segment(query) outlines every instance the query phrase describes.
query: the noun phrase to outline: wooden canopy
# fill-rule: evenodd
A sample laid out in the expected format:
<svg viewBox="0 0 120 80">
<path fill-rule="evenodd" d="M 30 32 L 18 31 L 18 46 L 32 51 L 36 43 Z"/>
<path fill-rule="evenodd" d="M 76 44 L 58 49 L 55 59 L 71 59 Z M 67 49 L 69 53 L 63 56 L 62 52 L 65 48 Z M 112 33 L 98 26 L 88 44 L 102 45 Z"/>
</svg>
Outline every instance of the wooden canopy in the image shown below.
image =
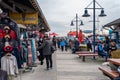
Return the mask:
<svg viewBox="0 0 120 80">
<path fill-rule="evenodd" d="M 37 1 L 35 0 L 3 0 L 1 1 L 0 2 L 0 8 L 2 8 L 4 12 L 5 11 L 6 11 L 18 13 L 26 13 L 30 12 L 30 13 L 34 12 L 38 12 L 39 19 L 38 22 L 39 20 L 38 24 L 39 28 L 44 27 L 45 32 L 46 31 L 50 31 L 50 28 L 46 20 L 45 16 L 44 16 L 42 11 Z"/>
</svg>

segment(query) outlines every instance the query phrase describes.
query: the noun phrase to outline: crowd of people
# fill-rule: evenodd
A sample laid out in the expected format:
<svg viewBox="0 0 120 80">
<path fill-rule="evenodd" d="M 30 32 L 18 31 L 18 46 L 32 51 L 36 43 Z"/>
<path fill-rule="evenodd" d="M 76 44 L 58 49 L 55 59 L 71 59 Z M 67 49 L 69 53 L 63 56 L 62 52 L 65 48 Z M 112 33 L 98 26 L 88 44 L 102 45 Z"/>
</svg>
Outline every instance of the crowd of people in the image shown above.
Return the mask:
<svg viewBox="0 0 120 80">
<path fill-rule="evenodd" d="M 68 49 L 71 49 L 72 51 L 72 53 L 74 53 L 79 50 L 79 46 L 80 44 L 77 38 L 73 41 L 68 39 L 69 38 L 62 38 L 64 37 L 59 38 L 55 36 L 52 37 L 54 38 L 50 38 L 46 33 L 45 35 L 42 39 L 42 37 L 40 37 L 38 42 L 38 46 L 37 50 L 38 50 L 40 55 L 38 57 L 39 60 L 41 65 L 43 65 L 44 61 L 45 58 L 46 62 L 46 70 L 49 70 L 53 68 L 53 64 L 52 55 L 53 54 L 55 50 L 59 49 L 63 52 L 64 51 L 68 51 Z"/>
<path fill-rule="evenodd" d="M 66 37 L 61 37 L 57 38 L 54 36 L 52 40 L 53 43 L 56 48 L 61 49 L 62 53 L 64 51 L 68 51 L 68 49 L 71 49 L 72 51 L 72 53 L 74 53 L 79 50 L 79 47 L 80 43 L 78 39 L 79 38 L 75 38 L 74 40 L 69 39 Z"/>
<path fill-rule="evenodd" d="M 70 49 L 72 54 L 73 52 L 73 54 L 77 52 L 75 51 L 79 51 L 81 50 L 80 46 L 81 44 L 78 39 L 79 38 L 75 38 L 74 40 L 69 39 L 66 37 L 59 37 L 53 36 L 53 38 L 49 38 L 48 36 L 44 36 L 43 40 L 42 38 L 39 39 L 38 46 L 38 50 L 40 54 L 39 58 L 40 62 L 40 63 L 42 66 L 44 62 L 43 61 L 45 57 L 46 61 L 46 68 L 47 70 L 52 69 L 53 66 L 52 55 L 56 49 L 57 50 L 58 49 L 62 51 L 62 52 L 67 51 L 68 51 L 68 48 L 70 52 Z M 107 37 L 106 36 L 104 41 L 99 41 L 101 40 L 97 41 L 97 43 L 95 45 L 95 49 L 98 54 L 102 57 L 105 57 L 105 61 L 107 61 L 107 59 L 111 57 L 111 52 L 115 50 L 117 50 L 117 48 L 116 44 L 114 40 L 111 40 Z M 86 44 L 87 48 L 86 50 L 92 52 L 93 50 L 93 45 L 92 41 L 88 38 L 87 37 L 84 41 L 84 44 Z M 51 46 L 52 48 L 54 45 L 54 51 L 52 52 L 51 53 L 52 49 Z"/>
<path fill-rule="evenodd" d="M 94 42 L 95 46 L 95 52 L 98 52 L 99 55 L 103 57 L 105 57 L 105 61 L 107 61 L 107 59 L 111 57 L 111 52 L 117 50 L 117 48 L 116 44 L 114 40 L 111 40 L 106 36 L 104 41 L 98 40 L 95 44 Z M 89 51 L 93 51 L 92 46 L 93 45 L 92 40 L 91 42 L 89 38 L 86 38 L 85 42 L 86 42 L 88 52 Z"/>
</svg>

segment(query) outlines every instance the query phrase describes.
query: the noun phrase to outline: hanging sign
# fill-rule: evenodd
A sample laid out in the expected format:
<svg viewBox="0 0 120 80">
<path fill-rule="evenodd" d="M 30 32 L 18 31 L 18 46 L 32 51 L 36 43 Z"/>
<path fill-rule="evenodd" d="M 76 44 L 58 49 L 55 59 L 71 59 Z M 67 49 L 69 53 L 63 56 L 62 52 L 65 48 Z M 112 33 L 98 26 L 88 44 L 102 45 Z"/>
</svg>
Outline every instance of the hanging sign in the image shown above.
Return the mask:
<svg viewBox="0 0 120 80">
<path fill-rule="evenodd" d="M 17 22 L 17 23 L 22 24 L 38 24 L 38 13 L 37 12 L 35 13 L 11 13 L 9 14 L 10 18 Z"/>
</svg>

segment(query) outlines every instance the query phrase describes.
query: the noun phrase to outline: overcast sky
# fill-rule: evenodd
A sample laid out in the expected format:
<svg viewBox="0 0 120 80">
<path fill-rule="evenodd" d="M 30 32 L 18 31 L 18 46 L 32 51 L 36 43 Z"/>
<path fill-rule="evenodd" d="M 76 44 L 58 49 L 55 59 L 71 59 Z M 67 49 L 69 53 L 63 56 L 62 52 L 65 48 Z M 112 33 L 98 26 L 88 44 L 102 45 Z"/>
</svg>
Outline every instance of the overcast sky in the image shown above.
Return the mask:
<svg viewBox="0 0 120 80">
<path fill-rule="evenodd" d="M 70 26 L 71 20 L 73 20 L 75 18 L 76 14 L 77 13 L 80 19 L 83 20 L 84 24 L 84 25 L 79 27 L 80 29 L 85 30 L 93 30 L 93 23 L 88 21 L 92 21 L 93 20 L 93 16 L 92 13 L 94 11 L 89 9 L 88 11 L 91 16 L 92 17 L 86 18 L 81 16 L 84 14 L 84 8 L 88 6 L 93 0 L 37 0 L 43 12 L 44 16 L 45 16 L 47 21 L 51 28 L 51 32 L 55 32 L 59 34 L 60 35 L 65 35 L 71 30 L 73 30 L 77 27 L 73 26 Z M 104 9 L 106 15 L 107 13 L 107 16 L 105 17 L 100 17 L 98 18 L 97 16 L 99 15 L 101 10 L 96 10 L 96 20 L 97 19 L 101 22 L 97 23 L 99 22 L 96 22 L 96 28 L 99 29 L 101 28 L 101 26 L 106 24 L 110 22 L 119 18 L 120 18 L 120 0 L 96 0 Z M 92 6 L 89 6 L 89 8 L 94 6 L 90 5 Z M 96 7 L 100 7 L 98 6 L 96 5 Z"/>
</svg>

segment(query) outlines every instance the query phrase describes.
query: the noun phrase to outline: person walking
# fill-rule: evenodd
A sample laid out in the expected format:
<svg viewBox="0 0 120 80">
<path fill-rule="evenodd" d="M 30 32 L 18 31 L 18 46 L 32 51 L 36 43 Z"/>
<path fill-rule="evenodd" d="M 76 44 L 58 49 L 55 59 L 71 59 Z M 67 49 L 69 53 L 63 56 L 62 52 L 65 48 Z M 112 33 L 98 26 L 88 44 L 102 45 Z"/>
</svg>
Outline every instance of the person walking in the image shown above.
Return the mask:
<svg viewBox="0 0 120 80">
<path fill-rule="evenodd" d="M 58 37 L 57 41 L 57 45 L 60 50 L 60 39 Z"/>
<path fill-rule="evenodd" d="M 61 49 L 61 51 L 64 51 L 65 43 L 63 38 L 60 43 Z"/>
<path fill-rule="evenodd" d="M 69 46 L 68 41 L 66 37 L 65 44 L 65 51 L 69 50 L 68 49 L 68 44 Z"/>
<path fill-rule="evenodd" d="M 44 56 L 43 53 L 43 48 L 42 48 L 38 50 L 40 54 L 39 56 L 40 64 L 43 65 Z M 38 42 L 38 47 L 40 47 L 43 42 L 43 39 L 41 37 Z"/>
<path fill-rule="evenodd" d="M 52 41 L 51 42 L 48 36 L 49 35 L 45 35 L 44 38 L 44 40 L 40 47 L 37 48 L 39 49 L 43 48 L 43 56 L 45 57 L 46 61 L 46 70 L 52 69 L 53 65 L 52 56 L 51 47 L 53 46 Z"/>
<path fill-rule="evenodd" d="M 57 41 L 57 40 L 56 36 L 53 36 L 53 37 L 52 41 L 55 48 L 58 48 L 56 47 Z"/>
</svg>

